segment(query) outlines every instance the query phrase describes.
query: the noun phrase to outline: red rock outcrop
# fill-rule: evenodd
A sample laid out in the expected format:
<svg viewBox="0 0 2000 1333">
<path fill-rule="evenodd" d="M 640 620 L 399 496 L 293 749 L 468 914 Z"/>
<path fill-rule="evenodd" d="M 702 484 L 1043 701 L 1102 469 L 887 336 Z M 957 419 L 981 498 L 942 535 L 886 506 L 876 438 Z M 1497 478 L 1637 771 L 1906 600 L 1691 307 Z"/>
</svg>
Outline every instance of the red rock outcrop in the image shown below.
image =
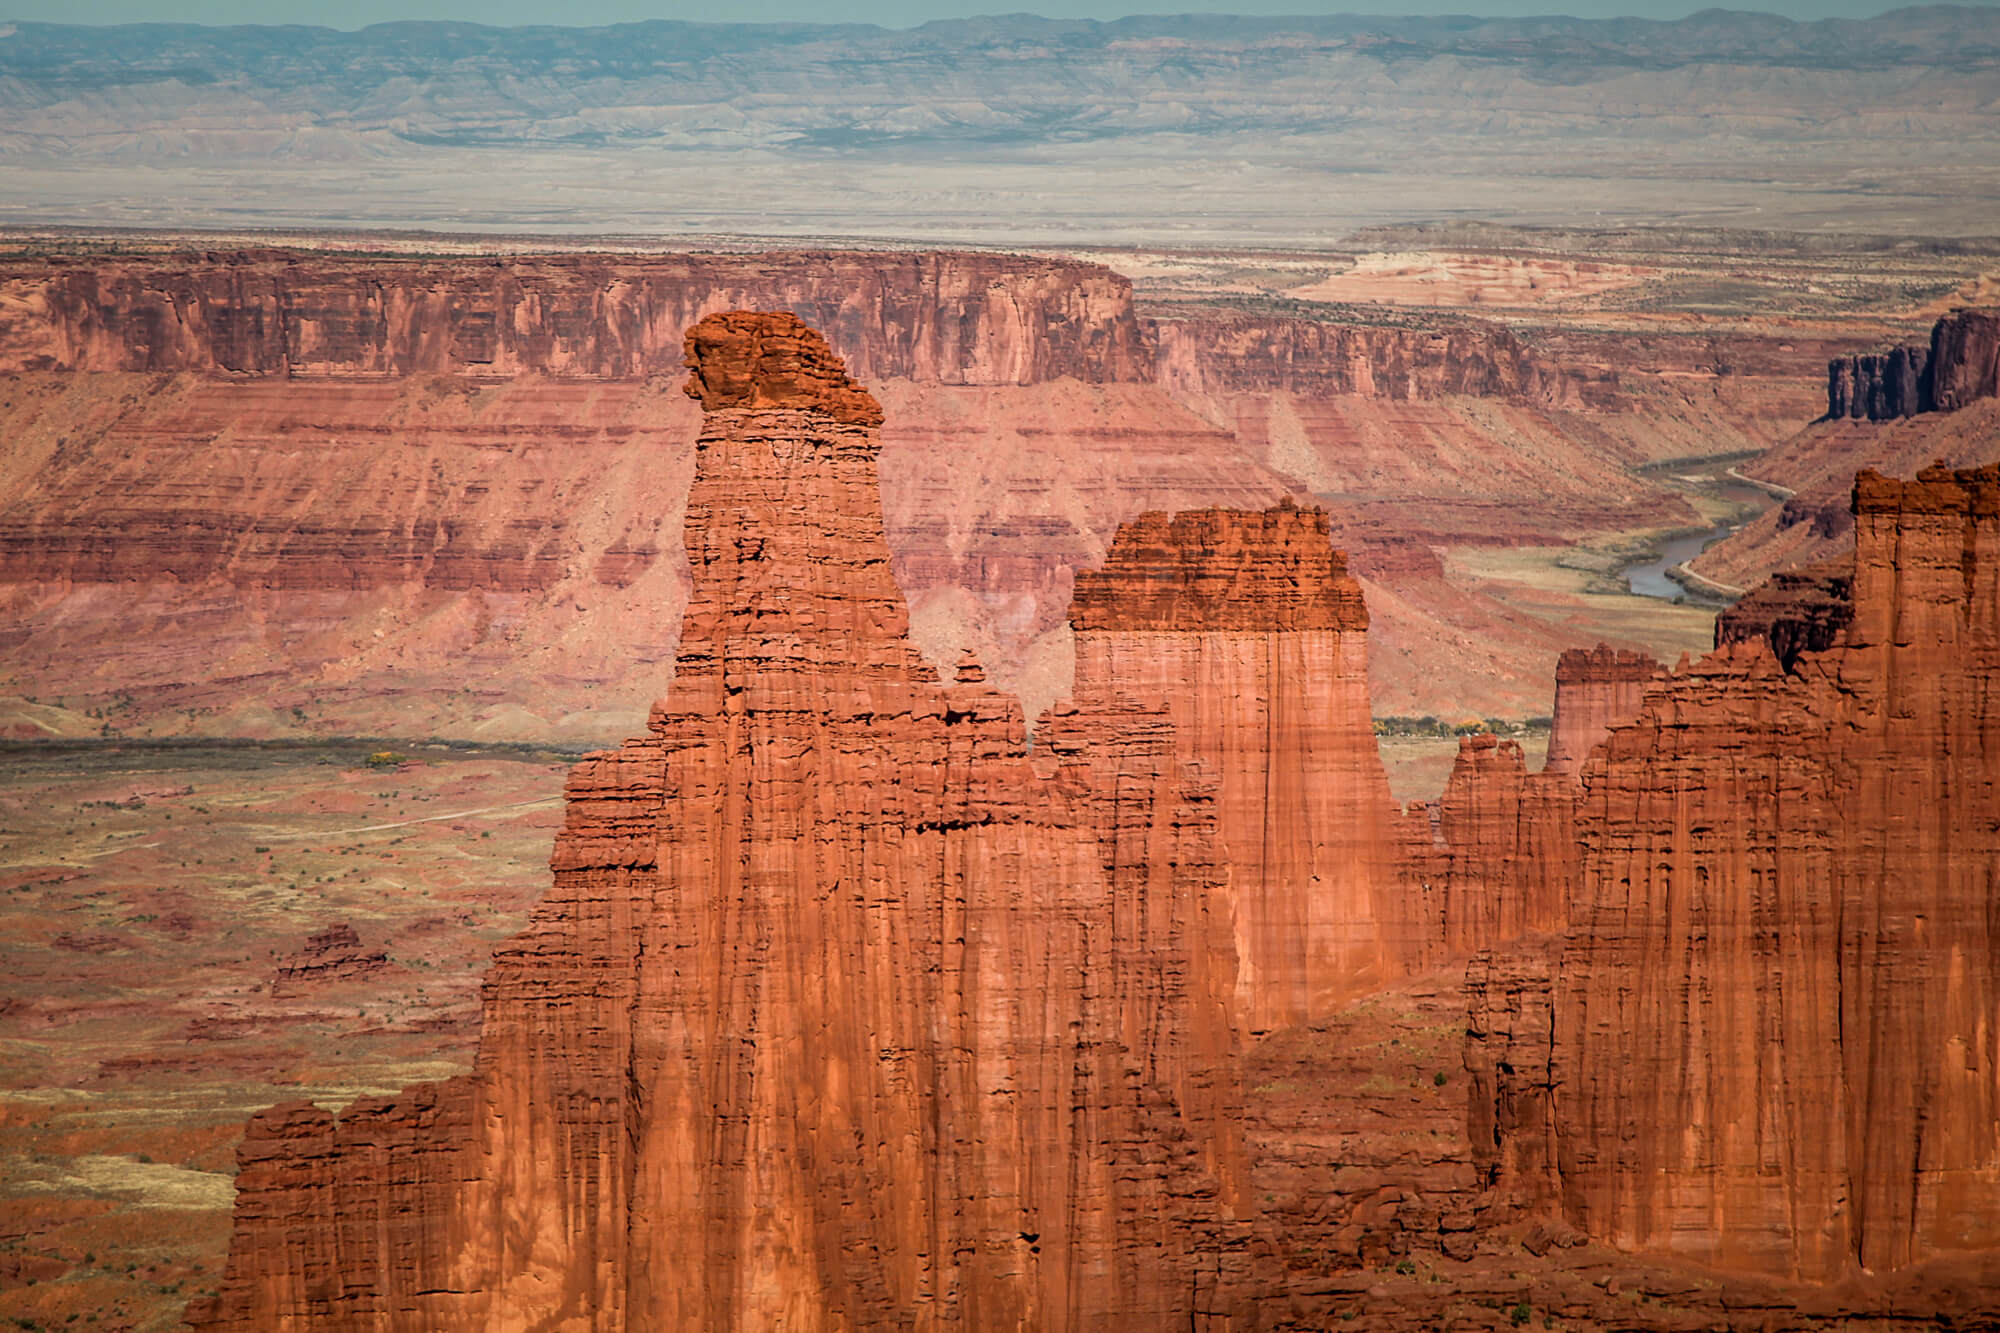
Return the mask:
<svg viewBox="0 0 2000 1333">
<path fill-rule="evenodd" d="M 1780 571 L 1718 615 L 1715 630 L 1716 647 L 1755 638 L 1766 642 L 1781 665 L 1789 672 L 1803 653 L 1825 651 L 1837 645 L 1853 617 L 1853 565 L 1850 557 L 1828 561 L 1802 570 Z"/>
<path fill-rule="evenodd" d="M 1954 412 L 1977 400 L 2000 396 L 2000 311 L 1959 308 L 1937 320 L 1929 343 L 1895 348 L 1889 352 L 1833 357 L 1828 364 L 1827 419 L 1851 418 L 1879 422 L 1930 412 Z"/>
<path fill-rule="evenodd" d="M 1532 355 L 1504 325 L 1475 321 L 1434 329 L 1346 324 L 1307 319 L 1239 315 L 1213 318 L 1149 321 L 1157 347 L 1159 383 L 1182 395 L 1283 391 L 1307 396 L 1350 395 L 1399 400 L 1468 395 L 1559 405 L 1576 397 L 1576 388 L 1560 366 Z"/>
<path fill-rule="evenodd" d="M 1913 344 L 1884 353 L 1858 354 L 1831 359 L 1828 369 L 1827 417 L 1884 421 L 1934 409 L 1929 346 Z"/>
<path fill-rule="evenodd" d="M 1947 412 L 1959 410 L 1978 400 L 2000 396 L 2000 310 L 1958 310 L 1941 318 L 1933 330 L 1929 370 L 1930 394 L 1934 411 Z"/>
<path fill-rule="evenodd" d="M 818 332 L 798 322 L 740 310 L 709 317 L 689 329 L 684 341 L 686 363 L 691 373 L 683 391 L 702 404 L 704 411 L 781 409 L 820 413 L 842 423 L 879 427 L 883 421 L 883 412 L 872 396 L 849 379 L 845 367 Z"/>
<path fill-rule="evenodd" d="M 1076 634 L 1076 698 L 1086 703 L 1127 699 L 1163 703 L 1173 720 L 1179 755 L 1216 776 L 1218 832 L 1228 861 L 1236 940 L 1236 1008 L 1249 1032 L 1262 1032 L 1296 1023 L 1401 972 L 1417 949 L 1396 883 L 1395 809 L 1372 731 L 1367 679 L 1366 608 L 1341 554 L 1331 548 L 1326 514 L 1285 503 L 1260 514 L 1213 510 L 1147 515 L 1121 526 L 1102 569 L 1078 573 L 1070 619 Z"/>
<path fill-rule="evenodd" d="M 1611 729 L 1637 715 L 1648 687 L 1665 676 L 1665 668 L 1646 654 L 1620 650 L 1601 643 L 1591 649 L 1568 649 L 1558 659 L 1553 721 L 1545 763 L 1545 771 L 1574 774 L 1590 751 Z"/>
<path fill-rule="evenodd" d="M 749 306 L 792 308 L 842 346 L 855 375 L 964 384 L 1031 384 L 1068 376 L 1094 382 L 1151 378 L 1151 352 L 1132 314 L 1129 282 L 1099 266 L 997 255 L 794 252 L 762 255 L 513 256 L 503 259 L 369 257 L 362 280 L 356 262 L 313 252 L 271 250 L 70 262 L 59 257 L 0 266 L 0 369 L 223 373 L 254 376 L 369 377 L 427 374 L 627 379 L 680 372 L 682 333 L 706 314 Z"/>
<path fill-rule="evenodd" d="M 358 935 L 348 923 L 337 923 L 311 935 L 297 952 L 283 960 L 272 976 L 272 995 L 283 996 L 318 983 L 350 981 L 382 971 L 388 966 L 388 955 L 380 950 L 365 950 Z"/>
<path fill-rule="evenodd" d="M 1427 925 L 1422 961 L 1432 967 L 1532 933 L 1560 928 L 1564 922 L 1578 864 L 1574 828 L 1577 794 L 1572 776 L 1561 770 L 1529 773 L 1520 744 L 1482 732 L 1463 737 L 1431 828 L 1419 826 L 1409 855 L 1407 892 Z M 1412 814 L 1429 814 L 1419 806 Z"/>
<path fill-rule="evenodd" d="M 694 580 L 671 693 L 654 709 L 646 735 L 576 766 L 550 894 L 488 975 L 480 1052 L 472 1075 L 333 1116 L 294 1105 L 258 1117 L 244 1143 L 236 1232 L 224 1291 L 196 1325 L 232 1329 L 858 1329 L 914 1319 L 927 1326 L 1147 1329 L 1200 1324 L 1225 1306 L 1240 1236 L 1227 1199 L 1242 1187 L 1230 1080 L 1232 941 L 1210 786 L 1176 754 L 1167 713 L 1141 704 L 1083 705 L 1051 718 L 1031 764 L 1018 705 L 974 682 L 944 688 L 912 648 L 883 533 L 868 396 L 822 363 L 811 407 L 774 385 L 750 393 L 791 407 L 717 407 L 705 418 L 685 532 Z M 706 323 L 687 344 L 702 385 L 766 364 L 787 377 L 810 332 L 783 315 Z"/>
<path fill-rule="evenodd" d="M 1993 867 L 2000 862 L 2000 795 L 1989 760 L 2000 740 L 1990 684 L 2000 672 L 2000 465 L 1961 471 L 1932 467 L 1907 483 L 1865 471 L 1856 482 L 1852 618 L 1824 652 L 1801 648 L 1787 670 L 1761 636 L 1737 639 L 1655 689 L 1633 723 L 1614 729 L 1583 768 L 1580 878 L 1552 980 L 1550 1052 L 1545 1063 L 1512 1058 L 1495 1064 L 1496 1160 L 1532 1177 L 1554 1143 L 1553 1190 L 1573 1223 L 1615 1245 L 1819 1281 L 2000 1245 L 2000 1036 L 1992 1020 L 2000 992 Z"/>
</svg>

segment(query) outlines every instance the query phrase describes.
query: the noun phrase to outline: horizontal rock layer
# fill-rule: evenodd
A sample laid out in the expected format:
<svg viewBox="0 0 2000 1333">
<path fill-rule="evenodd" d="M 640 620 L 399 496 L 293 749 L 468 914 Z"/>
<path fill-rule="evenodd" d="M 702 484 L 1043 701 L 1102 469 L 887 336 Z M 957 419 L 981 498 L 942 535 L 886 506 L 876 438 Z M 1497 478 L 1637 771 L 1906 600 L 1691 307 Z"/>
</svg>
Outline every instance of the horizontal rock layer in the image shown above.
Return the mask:
<svg viewBox="0 0 2000 1333">
<path fill-rule="evenodd" d="M 1174 392 L 1185 395 L 1281 391 L 1305 396 L 1352 395 L 1395 401 L 1461 395 L 1560 405 L 1577 397 L 1578 387 L 1559 365 L 1532 353 L 1503 325 L 1474 321 L 1433 329 L 1353 325 L 1299 318 L 1236 316 L 1149 321 L 1157 347 L 1157 380 Z"/>
<path fill-rule="evenodd" d="M 1344 554 L 1330 550 L 1328 518 L 1323 510 L 1301 510 L 1288 503 L 1262 513 L 1215 510 L 1148 514 L 1120 526 L 1102 569 L 1078 573 L 1070 616 L 1077 631 L 1279 631 L 1324 630 L 1359 633 L 1367 630 L 1367 612 L 1358 584 L 1347 575 Z"/>
<path fill-rule="evenodd" d="M 505 260 L 369 258 L 361 262 L 313 252 L 251 251 L 79 262 L 56 259 L 0 265 L 0 368 L 350 377 L 455 373 L 481 377 L 633 378 L 680 372 L 684 331 L 706 314 L 748 305 L 794 310 L 840 347 L 857 375 L 962 384 L 1034 384 L 1067 375 L 1094 383 L 1151 378 L 1151 354 L 1132 315 L 1129 282 L 1101 266 L 994 255 L 791 253 L 734 257 L 709 255 L 512 257 Z"/>
</svg>

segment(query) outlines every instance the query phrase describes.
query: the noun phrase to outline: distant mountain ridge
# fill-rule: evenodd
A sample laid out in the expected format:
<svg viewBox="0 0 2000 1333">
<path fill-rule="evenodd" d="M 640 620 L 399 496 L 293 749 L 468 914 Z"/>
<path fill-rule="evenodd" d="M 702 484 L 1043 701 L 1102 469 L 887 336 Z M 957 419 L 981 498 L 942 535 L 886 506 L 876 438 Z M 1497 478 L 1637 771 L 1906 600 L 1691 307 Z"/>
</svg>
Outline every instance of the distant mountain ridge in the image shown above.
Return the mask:
<svg viewBox="0 0 2000 1333">
<path fill-rule="evenodd" d="M 1402 17 L 1136 17 L 1107 22 L 1014 16 L 938 21 L 905 31 L 862 25 L 642 23 L 587 29 L 408 22 L 362 28 L 10 25 L 0 36 L 0 163 L 47 174 L 0 182 L 0 218 L 37 221 L 345 220 L 639 225 L 668 206 L 682 225 L 723 230 L 749 222 L 840 232 L 1018 214 L 1032 195 L 1057 230 L 1148 214 L 1177 229 L 1293 231 L 1336 210 L 1355 223 L 1393 215 L 1404 177 L 1477 178 L 1470 206 L 1435 184 L 1417 188 L 1437 215 L 1546 221 L 1619 212 L 1656 221 L 1751 215 L 1750 225 L 1822 225 L 1868 207 L 1874 226 L 1907 227 L 1912 200 L 1964 202 L 2000 171 L 2000 9 L 1931 5 L 1864 20 L 1804 21 L 1716 10 L 1675 21 Z M 194 162 L 235 164 L 234 181 L 83 179 L 93 167 L 171 171 Z M 392 176 L 306 177 L 304 164 L 357 164 Z M 605 182 L 632 162 L 655 176 L 621 194 Z M 1158 196 L 1200 180 L 1208 197 L 1169 208 Z M 724 171 L 703 155 L 717 151 L 769 155 Z M 1933 234 L 1964 234 L 1978 220 L 1925 223 Z M 258 164 L 285 166 L 279 198 Z M 498 150 L 536 155 L 527 162 L 478 156 Z M 839 163 L 803 181 L 799 163 Z M 852 162 L 897 174 L 862 179 Z"/>
<path fill-rule="evenodd" d="M 16 24 L 0 42 L 0 141 L 10 148 L 121 149 L 95 141 L 169 123 L 227 140 L 277 126 L 385 133 L 420 144 L 678 142 L 809 146 L 892 141 L 968 141 L 1271 127 L 1330 128 L 1424 104 L 1449 112 L 1455 102 L 1574 115 L 1643 113 L 1652 98 L 1624 85 L 1652 76 L 1725 67 L 1741 73 L 1703 91 L 1703 113 L 1760 113 L 1782 122 L 1765 82 L 1772 71 L 1878 76 L 1862 89 L 1788 88 L 1794 113 L 1841 110 L 1852 99 L 1899 107 L 1913 70 L 1925 76 L 1925 94 L 1908 112 L 1950 115 L 1952 84 L 1969 80 L 1967 114 L 2000 90 L 2000 9 L 1939 6 L 1900 10 L 1873 20 L 1808 22 L 1716 10 L 1677 21 L 1356 16 L 1255 18 L 1197 15 L 1094 21 L 1017 16 L 935 21 L 907 31 L 860 25 L 641 23 L 595 28 L 503 28 L 452 22 L 398 22 L 348 32 L 312 27 Z"/>
</svg>

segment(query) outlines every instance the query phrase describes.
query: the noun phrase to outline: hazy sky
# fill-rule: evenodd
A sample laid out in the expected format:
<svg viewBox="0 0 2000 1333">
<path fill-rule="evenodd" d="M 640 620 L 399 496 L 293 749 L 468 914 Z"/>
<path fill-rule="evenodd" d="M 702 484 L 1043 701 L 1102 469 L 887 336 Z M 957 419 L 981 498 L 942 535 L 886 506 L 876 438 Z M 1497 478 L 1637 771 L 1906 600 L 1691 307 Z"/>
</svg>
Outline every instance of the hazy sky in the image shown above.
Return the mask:
<svg viewBox="0 0 2000 1333">
<path fill-rule="evenodd" d="M 47 0 L 0 0 L 0 13 L 15 19 L 94 24 L 162 21 L 212 24 L 298 23 L 350 28 L 402 18 L 453 19 L 504 25 L 547 23 L 585 26 L 659 18 L 697 20 L 863 22 L 903 28 L 931 19 L 1023 10 L 1055 16 L 1107 19 L 1134 13 L 1225 12 L 1256 14 L 1333 13 L 1453 13 L 1491 16 L 1563 13 L 1591 17 L 1630 15 L 1671 20 L 1713 6 L 1705 0 L 1683 3 L 1650 0 L 1357 0 L 1315 4 L 1298 0 L 1066 0 L 1061 5 L 1025 3 L 1020 0 L 765 0 L 737 0 L 724 4 L 669 0 L 335 0 Z M 1892 0 L 1769 0 L 1728 6 L 1783 14 L 1793 18 L 1866 17 L 1900 6 Z M 1990 6 L 2000 0 L 1972 0 Z"/>
</svg>

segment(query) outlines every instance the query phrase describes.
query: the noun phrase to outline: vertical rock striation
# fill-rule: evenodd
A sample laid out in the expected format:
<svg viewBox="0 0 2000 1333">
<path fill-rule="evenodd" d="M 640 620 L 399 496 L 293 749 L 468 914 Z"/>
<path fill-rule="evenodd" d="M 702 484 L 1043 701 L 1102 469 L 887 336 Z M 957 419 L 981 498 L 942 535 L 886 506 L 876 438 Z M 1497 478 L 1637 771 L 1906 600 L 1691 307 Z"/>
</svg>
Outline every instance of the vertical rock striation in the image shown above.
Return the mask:
<svg viewBox="0 0 2000 1333">
<path fill-rule="evenodd" d="M 1093 382 L 1149 379 L 1153 353 L 1132 312 L 1129 282 L 1100 266 L 996 255 L 805 252 L 752 255 L 557 255 L 468 258 L 370 257 L 358 281 L 354 262 L 310 251 L 255 250 L 78 261 L 55 259 L 0 265 L 0 368 L 353 378 L 439 373 L 503 379 L 525 374 L 595 380 L 633 379 L 679 371 L 682 333 L 705 315 L 748 305 L 797 308 L 847 349 L 856 375 L 974 385 L 1026 385 L 1070 376 Z"/>
<path fill-rule="evenodd" d="M 1764 635 L 1747 633 L 1651 692 L 1635 721 L 1612 732 L 1583 768 L 1580 878 L 1551 990 L 1549 1055 L 1489 1062 L 1495 1158 L 1531 1176 L 1555 1142 L 1554 1189 L 1572 1222 L 1612 1243 L 1820 1281 L 2000 1245 L 2000 926 L 2000 792 L 1990 757 L 2000 749 L 1992 682 L 2000 676 L 2000 466 L 1968 470 L 1927 469 L 1907 483 L 1864 471 L 1853 489 L 1856 536 L 1850 617 L 1824 651 L 1800 642 L 1787 670 Z M 1532 996 L 1495 1007 L 1488 985 L 1487 1014 L 1532 1011 Z M 1476 1031 L 1502 1030 L 1475 1013 Z"/>
<path fill-rule="evenodd" d="M 1573 777 L 1563 771 L 1528 772 L 1520 744 L 1482 732 L 1464 737 L 1437 809 L 1434 841 L 1419 840 L 1411 851 L 1409 895 L 1422 909 L 1427 929 L 1425 960 L 1431 966 L 1535 932 L 1557 929 L 1563 924 L 1578 863 L 1574 831 L 1577 791 Z"/>
<path fill-rule="evenodd" d="M 1939 320 L 1933 331 L 1928 382 L 1935 411 L 1956 411 L 1977 400 L 2000 396 L 2000 310 L 1966 310 L 1955 311 Z"/>
<path fill-rule="evenodd" d="M 1147 514 L 1120 527 L 1102 569 L 1079 573 L 1070 617 L 1076 636 L 1076 697 L 1084 701 L 1162 701 L 1174 721 L 1180 757 L 1215 774 L 1219 833 L 1229 865 L 1237 957 L 1236 1008 L 1251 1033 L 1288 1026 L 1398 974 L 1417 951 L 1416 930 L 1397 891 L 1396 814 L 1372 730 L 1367 681 L 1366 606 L 1341 554 L 1331 548 L 1326 514 L 1283 503 L 1262 513 L 1215 510 Z"/>
<path fill-rule="evenodd" d="M 1629 720 L 1639 712 L 1647 688 L 1667 675 L 1662 664 L 1645 654 L 1615 649 L 1602 643 L 1591 649 L 1567 649 L 1558 659 L 1553 721 L 1544 770 L 1574 775 L 1590 751 L 1612 728 Z"/>
<path fill-rule="evenodd" d="M 1953 412 L 1981 399 L 2000 396 L 2000 310 L 1957 309 L 1938 320 L 1929 343 L 1898 347 L 1888 352 L 1840 356 L 1828 361 L 1827 419 L 1847 418 L 1883 422 L 1930 412 Z"/>
<path fill-rule="evenodd" d="M 298 1105 L 260 1115 L 246 1139 L 236 1232 L 224 1291 L 196 1326 L 229 1329 L 525 1330 L 1198 1327 L 1225 1304 L 1240 1241 L 1229 1196 L 1242 1187 L 1229 1059 L 1234 962 L 1210 784 L 1177 754 L 1167 713 L 1137 704 L 1078 706 L 1051 720 L 1046 757 L 1029 762 L 1019 707 L 967 674 L 945 688 L 912 648 L 883 533 L 875 466 L 879 411 L 812 331 L 787 314 L 706 319 L 689 333 L 690 391 L 707 409 L 685 527 L 693 581 L 673 687 L 640 737 L 577 765 L 549 894 L 526 931 L 495 956 L 474 1073 L 336 1116 Z"/>
</svg>

